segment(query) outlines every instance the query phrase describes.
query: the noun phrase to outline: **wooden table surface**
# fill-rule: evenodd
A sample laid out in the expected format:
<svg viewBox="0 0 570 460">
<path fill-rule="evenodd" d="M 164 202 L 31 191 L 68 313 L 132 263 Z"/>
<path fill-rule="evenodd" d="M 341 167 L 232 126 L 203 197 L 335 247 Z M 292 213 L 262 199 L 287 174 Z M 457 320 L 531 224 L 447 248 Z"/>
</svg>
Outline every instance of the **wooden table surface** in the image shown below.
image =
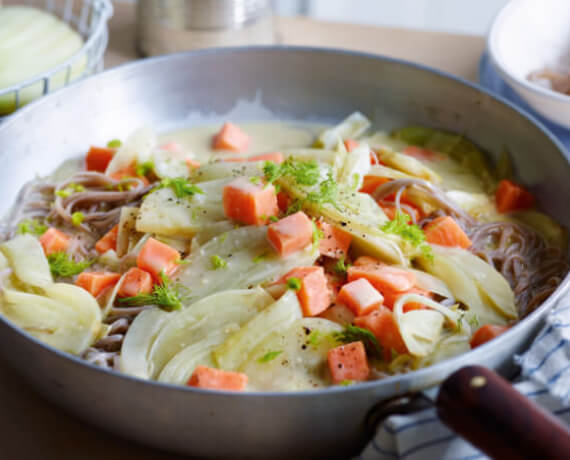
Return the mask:
<svg viewBox="0 0 570 460">
<path fill-rule="evenodd" d="M 39 397 L 9 368 L 0 361 L 0 459 L 13 460 L 172 460 L 180 457 L 160 452 L 122 440 L 104 432 L 81 423 Z M 326 23 L 298 18 L 276 18 L 276 25 L 280 44 L 342 48 L 376 53 L 426 64 L 472 80 L 476 80 L 478 61 L 486 43 L 483 37 L 397 29 L 334 23 Z M 115 3 L 115 14 L 110 24 L 110 41 L 105 63 L 107 68 L 136 59 L 134 40 L 134 5 L 126 3 Z"/>
</svg>

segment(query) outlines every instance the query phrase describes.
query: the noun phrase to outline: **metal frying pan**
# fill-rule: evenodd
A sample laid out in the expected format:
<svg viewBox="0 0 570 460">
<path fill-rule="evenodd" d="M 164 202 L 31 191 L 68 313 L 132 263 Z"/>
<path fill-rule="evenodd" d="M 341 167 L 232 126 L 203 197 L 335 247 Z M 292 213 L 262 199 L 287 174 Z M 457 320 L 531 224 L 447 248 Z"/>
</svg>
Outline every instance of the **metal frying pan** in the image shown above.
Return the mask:
<svg viewBox="0 0 570 460">
<path fill-rule="evenodd" d="M 519 179 L 531 188 L 542 208 L 566 226 L 570 226 L 567 199 L 570 195 L 570 166 L 561 146 L 543 127 L 506 102 L 463 80 L 420 66 L 367 54 L 317 49 L 272 47 L 212 50 L 155 58 L 123 66 L 62 90 L 23 109 L 0 126 L 0 186 L 3 198 L 0 211 L 7 211 L 22 184 L 37 174 L 49 173 L 63 160 L 85 151 L 86 146 L 124 135 L 145 123 L 161 129 L 178 124 L 223 120 L 230 111 L 233 120 L 274 118 L 334 122 L 356 109 L 375 117 L 379 125 L 386 129 L 412 123 L 428 125 L 463 133 L 496 158 L 505 146 L 512 154 Z M 468 353 L 423 370 L 354 386 L 299 393 L 263 393 L 239 394 L 217 393 L 144 381 L 92 367 L 81 360 L 49 348 L 0 319 L 0 352 L 42 395 L 88 422 L 127 438 L 172 451 L 210 457 L 273 458 L 345 457 L 359 447 L 364 439 L 364 422 L 369 409 L 381 400 L 434 385 L 466 364 L 479 364 L 508 373 L 513 354 L 525 347 L 556 300 L 567 290 L 570 283 L 568 276 L 555 293 L 534 313 L 493 342 Z"/>
</svg>

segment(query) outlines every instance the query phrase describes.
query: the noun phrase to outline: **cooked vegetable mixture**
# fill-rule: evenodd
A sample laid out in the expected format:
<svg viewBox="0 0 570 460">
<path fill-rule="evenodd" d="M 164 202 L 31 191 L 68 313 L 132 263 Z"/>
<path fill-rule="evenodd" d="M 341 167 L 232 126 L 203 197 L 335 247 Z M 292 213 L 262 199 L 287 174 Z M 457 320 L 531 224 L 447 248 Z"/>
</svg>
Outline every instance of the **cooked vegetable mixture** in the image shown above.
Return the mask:
<svg viewBox="0 0 570 460">
<path fill-rule="evenodd" d="M 208 141 L 208 149 L 198 152 L 183 143 L 159 141 L 150 128 L 140 128 L 122 143 L 115 138 L 105 147 L 90 147 L 78 171 L 65 167 L 50 177 L 26 184 L 8 220 L 0 248 L 1 314 L 38 339 L 56 348 L 82 357 L 90 363 L 141 378 L 210 389 L 233 391 L 285 391 L 354 384 L 428 366 L 490 341 L 539 306 L 557 287 L 567 272 L 565 229 L 535 209 L 534 195 L 514 180 L 507 153 L 493 170 L 478 147 L 460 135 L 412 126 L 389 133 L 370 133 L 370 120 L 356 112 L 340 123 L 314 136 L 306 129 L 301 145 L 291 145 L 275 134 L 272 147 L 259 149 L 261 141 L 244 126 L 225 123 Z M 293 129 L 284 122 L 260 128 L 272 133 Z M 203 132 L 188 130 L 186 139 L 203 136 Z"/>
</svg>

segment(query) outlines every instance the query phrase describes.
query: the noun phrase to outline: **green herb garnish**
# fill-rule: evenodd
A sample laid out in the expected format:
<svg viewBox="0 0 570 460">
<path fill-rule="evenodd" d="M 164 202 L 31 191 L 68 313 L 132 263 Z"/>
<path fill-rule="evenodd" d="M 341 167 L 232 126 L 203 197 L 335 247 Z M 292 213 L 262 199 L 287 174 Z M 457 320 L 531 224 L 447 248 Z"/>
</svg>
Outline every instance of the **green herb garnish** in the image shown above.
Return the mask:
<svg viewBox="0 0 570 460">
<path fill-rule="evenodd" d="M 220 242 L 223 243 L 225 242 L 228 236 L 228 232 L 224 232 L 224 233 L 220 235 Z"/>
<path fill-rule="evenodd" d="M 360 341 L 362 341 L 368 354 L 377 357 L 381 357 L 382 349 L 374 335 L 369 330 L 348 324 L 342 332 L 333 332 L 333 338 L 338 342 L 345 344 Z"/>
<path fill-rule="evenodd" d="M 136 168 L 135 168 L 137 176 L 145 176 L 154 170 L 154 162 L 150 161 L 147 161 L 140 164 L 137 164 Z"/>
<path fill-rule="evenodd" d="M 336 263 L 334 266 L 334 270 L 337 274 L 342 276 L 346 276 L 348 268 L 350 267 L 350 264 L 346 264 L 344 256 L 342 256 Z"/>
<path fill-rule="evenodd" d="M 468 323 L 474 328 L 477 328 L 480 324 L 478 317 L 476 314 L 474 314 L 468 319 Z"/>
<path fill-rule="evenodd" d="M 287 209 L 285 214 L 288 216 L 289 215 L 294 214 L 302 209 L 303 205 L 303 204 L 302 200 L 296 199 L 291 203 Z"/>
<path fill-rule="evenodd" d="M 314 346 L 318 346 L 320 344 L 322 337 L 322 335 L 320 331 L 316 329 L 315 329 L 313 330 L 312 330 L 308 337 L 308 343 Z"/>
<path fill-rule="evenodd" d="M 183 295 L 181 294 L 182 286 L 176 284 L 172 284 L 171 280 L 161 271 L 160 278 L 161 280 L 159 284 L 155 284 L 151 294 L 140 294 L 136 296 L 122 298 L 118 298 L 118 302 L 134 306 L 155 305 L 168 310 L 179 310 L 182 306 Z"/>
<path fill-rule="evenodd" d="M 211 261 L 213 269 L 215 270 L 219 269 L 224 268 L 227 266 L 227 261 L 217 255 L 213 255 L 212 257 L 211 255 Z"/>
<path fill-rule="evenodd" d="M 287 176 L 293 179 L 298 184 L 311 186 L 317 184 L 320 176 L 319 166 L 317 162 L 313 160 L 304 161 L 294 160 L 291 156 L 282 163 L 278 164 L 268 161 L 264 163 L 263 171 L 267 182 L 272 183 L 281 177 Z"/>
<path fill-rule="evenodd" d="M 281 351 L 270 351 L 258 359 L 259 364 L 260 363 L 266 363 L 271 361 L 281 354 L 283 352 Z"/>
<path fill-rule="evenodd" d="M 79 226 L 84 221 L 85 215 L 81 212 L 73 212 L 71 216 L 72 224 L 75 226 Z"/>
<path fill-rule="evenodd" d="M 346 379 L 339 382 L 340 387 L 341 386 L 349 386 L 354 384 L 356 382 L 353 380 Z"/>
<path fill-rule="evenodd" d="M 203 190 L 195 184 L 190 183 L 188 179 L 184 177 L 178 177 L 176 178 L 166 178 L 162 179 L 159 185 L 156 189 L 166 188 L 170 188 L 175 192 L 176 197 L 181 198 L 189 196 L 193 196 L 195 194 L 204 194 Z"/>
<path fill-rule="evenodd" d="M 268 255 L 267 251 L 254 257 L 253 260 L 254 263 L 258 263 L 265 259 Z"/>
<path fill-rule="evenodd" d="M 430 245 L 426 241 L 424 232 L 420 229 L 418 225 L 410 224 L 411 217 L 404 213 L 397 211 L 394 217 L 394 219 L 384 224 L 382 231 L 400 236 L 400 237 L 414 246 L 419 248 L 422 252 L 429 260 L 433 260 L 433 253 Z"/>
<path fill-rule="evenodd" d="M 336 206 L 336 201 L 338 190 L 337 182 L 336 182 L 330 172 L 326 179 L 319 184 L 318 191 L 311 192 L 307 195 L 306 200 L 311 203 L 321 204 L 330 203 Z"/>
<path fill-rule="evenodd" d="M 108 148 L 116 148 L 114 149 L 121 147 L 122 143 L 119 139 L 113 139 L 108 142 L 107 145 Z"/>
<path fill-rule="evenodd" d="M 280 219 L 276 216 L 270 216 L 269 219 L 270 222 L 278 222 L 279 220 Z"/>
<path fill-rule="evenodd" d="M 47 256 L 48 261 L 51 273 L 55 276 L 66 277 L 70 277 L 80 273 L 95 262 L 93 261 L 87 261 L 86 260 L 78 262 L 74 261 L 70 255 L 64 252 L 56 252 Z"/>
<path fill-rule="evenodd" d="M 258 184 L 259 184 L 261 179 L 257 176 L 254 176 L 250 178 L 250 182 L 252 182 L 252 183 L 257 185 Z"/>
<path fill-rule="evenodd" d="M 71 183 L 63 189 L 56 191 L 55 194 L 56 195 L 63 198 L 67 198 L 68 197 L 74 193 L 81 192 L 85 191 L 85 187 L 80 184 Z"/>
<path fill-rule="evenodd" d="M 25 219 L 18 223 L 16 232 L 19 234 L 31 234 L 36 236 L 40 236 L 48 230 L 48 228 L 46 225 L 42 224 L 36 220 L 29 219 Z"/>
<path fill-rule="evenodd" d="M 317 249 L 319 248 L 320 240 L 324 237 L 324 233 L 317 225 L 313 219 L 312 222 L 313 230 L 312 237 L 313 249 Z"/>
<path fill-rule="evenodd" d="M 287 279 L 286 283 L 288 288 L 291 289 L 295 291 L 299 291 L 301 288 L 302 283 L 300 279 L 296 277 L 291 277 Z"/>
</svg>

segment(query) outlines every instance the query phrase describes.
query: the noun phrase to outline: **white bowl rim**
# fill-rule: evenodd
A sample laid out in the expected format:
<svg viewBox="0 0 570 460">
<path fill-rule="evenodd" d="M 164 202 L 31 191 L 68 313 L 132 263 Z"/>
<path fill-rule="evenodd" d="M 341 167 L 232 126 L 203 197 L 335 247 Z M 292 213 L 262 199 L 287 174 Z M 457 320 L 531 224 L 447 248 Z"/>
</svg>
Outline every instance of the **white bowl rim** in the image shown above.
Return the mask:
<svg viewBox="0 0 570 460">
<path fill-rule="evenodd" d="M 497 69 L 506 76 L 519 84 L 528 90 L 538 94 L 555 100 L 559 102 L 570 103 L 570 96 L 553 90 L 548 89 L 512 74 L 501 64 L 496 54 L 496 49 L 495 45 L 497 41 L 496 37 L 500 26 L 508 14 L 522 3 L 520 0 L 510 0 L 499 12 L 494 20 L 487 38 L 487 48 L 492 62 Z"/>
</svg>

